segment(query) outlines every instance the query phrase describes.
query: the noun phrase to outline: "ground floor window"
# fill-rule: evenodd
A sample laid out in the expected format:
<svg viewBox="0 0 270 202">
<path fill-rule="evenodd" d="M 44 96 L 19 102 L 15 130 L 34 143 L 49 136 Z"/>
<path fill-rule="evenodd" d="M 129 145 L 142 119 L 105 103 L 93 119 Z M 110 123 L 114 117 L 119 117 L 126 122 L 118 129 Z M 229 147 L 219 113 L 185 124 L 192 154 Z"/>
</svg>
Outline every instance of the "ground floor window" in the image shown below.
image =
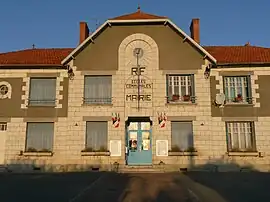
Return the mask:
<svg viewBox="0 0 270 202">
<path fill-rule="evenodd" d="M 172 122 L 171 123 L 171 150 L 172 152 L 189 151 L 195 151 L 194 145 L 193 134 L 193 126 L 192 122 L 182 122 L 174 121 Z"/>
<path fill-rule="evenodd" d="M 27 123 L 26 145 L 26 151 L 29 152 L 51 152 L 53 149 L 53 145 L 54 127 L 54 123 Z"/>
<path fill-rule="evenodd" d="M 255 134 L 254 127 L 254 123 L 252 122 L 226 122 L 227 139 L 228 147 L 228 151 L 256 151 Z"/>
<path fill-rule="evenodd" d="M 100 121 L 102 122 L 86 122 L 86 136 L 85 149 L 82 151 L 95 152 L 93 151 L 98 151 L 103 152 L 108 151 L 108 145 L 107 141 L 108 133 L 108 129 L 107 122 L 106 122 Z"/>
</svg>

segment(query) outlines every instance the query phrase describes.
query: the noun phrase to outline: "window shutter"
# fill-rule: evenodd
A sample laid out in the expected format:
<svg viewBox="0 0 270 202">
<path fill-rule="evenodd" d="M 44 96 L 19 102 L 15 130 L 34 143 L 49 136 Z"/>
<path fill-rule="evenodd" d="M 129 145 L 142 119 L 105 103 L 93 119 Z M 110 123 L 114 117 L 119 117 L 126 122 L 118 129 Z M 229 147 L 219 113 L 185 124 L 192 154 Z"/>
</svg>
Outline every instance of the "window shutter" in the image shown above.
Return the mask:
<svg viewBox="0 0 270 202">
<path fill-rule="evenodd" d="M 247 76 L 247 83 L 248 87 L 247 90 L 248 92 L 247 91 L 248 103 L 251 104 L 252 104 L 252 89 L 251 80 L 251 76 L 249 76 L 251 75 Z"/>
<path fill-rule="evenodd" d="M 166 100 L 168 103 L 169 99 L 169 79 L 170 75 L 167 74 L 166 77 Z"/>
<path fill-rule="evenodd" d="M 191 82 L 192 88 L 191 96 L 195 96 L 195 78 L 194 74 L 190 75 L 191 78 Z"/>
<path fill-rule="evenodd" d="M 226 135 L 227 147 L 227 151 L 230 151 L 231 149 L 231 138 L 229 134 L 229 128 L 228 130 L 229 124 L 227 122 L 225 123 Z"/>
</svg>

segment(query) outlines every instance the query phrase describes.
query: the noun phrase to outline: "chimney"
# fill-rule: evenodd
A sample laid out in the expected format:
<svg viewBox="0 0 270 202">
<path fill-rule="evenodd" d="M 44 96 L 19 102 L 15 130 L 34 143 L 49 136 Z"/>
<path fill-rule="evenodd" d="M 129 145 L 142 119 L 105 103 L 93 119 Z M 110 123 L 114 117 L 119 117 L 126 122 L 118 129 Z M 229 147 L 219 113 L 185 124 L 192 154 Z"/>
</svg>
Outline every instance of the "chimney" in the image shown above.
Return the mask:
<svg viewBox="0 0 270 202">
<path fill-rule="evenodd" d="M 200 21 L 197 17 L 196 19 L 192 19 L 192 21 L 190 27 L 191 38 L 199 44 L 200 44 L 200 22 L 198 21 Z"/>
<path fill-rule="evenodd" d="M 80 39 L 79 44 L 81 44 L 89 35 L 89 29 L 86 22 L 80 22 Z"/>
</svg>

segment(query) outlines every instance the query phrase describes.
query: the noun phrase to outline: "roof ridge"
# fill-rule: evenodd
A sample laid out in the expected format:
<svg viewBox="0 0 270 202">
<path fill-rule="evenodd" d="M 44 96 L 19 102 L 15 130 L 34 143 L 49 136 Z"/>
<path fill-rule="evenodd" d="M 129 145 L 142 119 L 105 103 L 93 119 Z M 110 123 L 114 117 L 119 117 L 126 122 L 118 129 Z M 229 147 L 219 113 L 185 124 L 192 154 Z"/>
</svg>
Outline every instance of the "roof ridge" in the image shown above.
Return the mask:
<svg viewBox="0 0 270 202">
<path fill-rule="evenodd" d="M 160 16 L 153 14 L 147 13 L 143 11 L 140 9 L 139 8 L 136 12 L 128 13 L 127 13 L 123 15 L 112 18 L 109 18 L 109 20 L 122 20 L 139 19 L 168 19 L 168 17 L 164 16 Z"/>
<path fill-rule="evenodd" d="M 16 53 L 26 51 L 42 50 L 71 50 L 76 48 L 33 48 L 35 49 L 31 48 L 26 48 L 28 49 L 23 49 L 12 51 L 5 52 L 1 52 L 0 55 L 12 53 Z"/>
</svg>

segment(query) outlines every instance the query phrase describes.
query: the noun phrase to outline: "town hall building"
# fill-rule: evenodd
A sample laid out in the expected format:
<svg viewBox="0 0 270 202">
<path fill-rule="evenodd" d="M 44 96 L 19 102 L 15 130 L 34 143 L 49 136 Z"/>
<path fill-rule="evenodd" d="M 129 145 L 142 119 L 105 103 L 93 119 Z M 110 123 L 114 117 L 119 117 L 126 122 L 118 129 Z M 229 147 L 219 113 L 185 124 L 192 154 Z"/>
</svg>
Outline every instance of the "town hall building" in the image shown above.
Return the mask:
<svg viewBox="0 0 270 202">
<path fill-rule="evenodd" d="M 87 170 L 95 167 L 104 170 L 112 170 L 116 165 L 121 168 L 145 166 L 167 170 L 214 168 L 220 170 L 248 168 L 263 171 L 270 171 L 270 94 L 268 89 L 270 82 L 270 48 L 253 46 L 248 43 L 240 46 L 202 46 L 200 42 L 200 19 L 193 19 L 190 26 L 190 33 L 186 33 L 168 18 L 145 13 L 138 8 L 137 12 L 109 19 L 91 34 L 85 21 L 80 23 L 80 36 L 79 45 L 74 48 L 62 48 L 28 49 L 0 54 L 0 164 L 11 170 L 23 170 L 40 169 L 46 171 L 70 171 Z"/>
</svg>

